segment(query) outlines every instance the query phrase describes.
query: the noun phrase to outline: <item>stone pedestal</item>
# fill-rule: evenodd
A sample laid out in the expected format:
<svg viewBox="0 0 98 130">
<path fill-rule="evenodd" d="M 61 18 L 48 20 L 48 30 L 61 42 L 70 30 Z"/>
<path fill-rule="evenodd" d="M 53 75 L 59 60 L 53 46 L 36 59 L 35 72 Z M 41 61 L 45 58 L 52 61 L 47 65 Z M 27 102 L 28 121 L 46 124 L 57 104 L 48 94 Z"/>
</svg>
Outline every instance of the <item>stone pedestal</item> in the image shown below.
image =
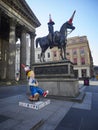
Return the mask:
<svg viewBox="0 0 98 130">
<path fill-rule="evenodd" d="M 64 61 L 54 62 L 42 63 L 34 64 L 33 67 L 36 77 L 36 78 L 39 82 L 39 86 L 45 90 L 49 90 L 49 95 L 59 96 L 76 97 L 79 93 L 79 87 L 78 80 L 74 78 L 73 64 L 68 60 Z"/>
</svg>

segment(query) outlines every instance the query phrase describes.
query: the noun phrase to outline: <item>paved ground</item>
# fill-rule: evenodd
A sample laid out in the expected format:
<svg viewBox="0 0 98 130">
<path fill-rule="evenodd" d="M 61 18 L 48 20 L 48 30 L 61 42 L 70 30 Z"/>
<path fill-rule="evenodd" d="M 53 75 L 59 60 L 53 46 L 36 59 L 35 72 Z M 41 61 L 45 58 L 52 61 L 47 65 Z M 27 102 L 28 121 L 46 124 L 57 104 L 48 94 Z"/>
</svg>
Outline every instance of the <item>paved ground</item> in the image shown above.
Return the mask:
<svg viewBox="0 0 98 130">
<path fill-rule="evenodd" d="M 55 130 L 98 130 L 98 103 L 97 103 L 98 101 L 98 88 L 97 88 L 93 86 L 93 88 L 89 87 L 85 89 L 86 93 L 86 96 L 83 102 L 84 103 L 79 104 L 81 105 L 77 104 L 74 104 L 58 125 Z M 94 91 L 95 88 L 97 91 Z"/>
<path fill-rule="evenodd" d="M 48 105 L 38 110 L 35 110 L 30 108 L 19 106 L 19 102 L 22 101 L 26 102 L 31 103 L 31 102 L 27 100 L 27 97 L 25 93 L 24 94 L 25 89 L 22 91 L 21 89 L 20 93 L 15 94 L 15 95 L 3 97 L 3 94 L 1 97 L 0 102 L 0 130 L 44 130 L 98 130 L 98 106 L 98 86 L 96 81 L 96 86 L 92 84 L 91 86 L 87 86 L 83 87 L 81 84 L 81 91 L 85 91 L 86 95 L 82 103 L 73 102 L 69 101 L 64 101 L 60 100 L 50 99 L 52 101 Z M 40 99 L 43 100 L 43 98 Z M 3 88 L 2 91 L 3 93 Z M 0 94 L 1 95 L 1 91 Z"/>
</svg>

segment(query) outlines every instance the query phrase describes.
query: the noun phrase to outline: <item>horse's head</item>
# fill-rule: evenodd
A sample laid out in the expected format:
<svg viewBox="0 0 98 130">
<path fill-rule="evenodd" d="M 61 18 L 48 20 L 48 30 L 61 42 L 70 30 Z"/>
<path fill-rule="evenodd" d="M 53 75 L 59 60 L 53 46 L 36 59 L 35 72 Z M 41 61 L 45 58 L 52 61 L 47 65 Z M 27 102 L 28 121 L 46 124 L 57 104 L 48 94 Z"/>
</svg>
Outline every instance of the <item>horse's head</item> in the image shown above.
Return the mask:
<svg viewBox="0 0 98 130">
<path fill-rule="evenodd" d="M 76 10 L 75 10 L 70 18 L 66 23 L 67 28 L 72 30 L 72 31 L 76 28 L 72 25 L 74 24 L 72 23 Z"/>
<path fill-rule="evenodd" d="M 69 20 L 62 25 L 60 29 L 60 31 L 62 34 L 66 34 L 64 33 L 67 32 L 67 29 L 71 29 L 71 32 L 76 28 L 74 27 L 72 22 L 76 11 L 75 10 Z"/>
<path fill-rule="evenodd" d="M 75 29 L 75 25 L 74 27 L 72 23 L 71 24 L 68 22 L 66 22 L 66 27 L 67 29 L 71 29 L 73 31 Z"/>
</svg>

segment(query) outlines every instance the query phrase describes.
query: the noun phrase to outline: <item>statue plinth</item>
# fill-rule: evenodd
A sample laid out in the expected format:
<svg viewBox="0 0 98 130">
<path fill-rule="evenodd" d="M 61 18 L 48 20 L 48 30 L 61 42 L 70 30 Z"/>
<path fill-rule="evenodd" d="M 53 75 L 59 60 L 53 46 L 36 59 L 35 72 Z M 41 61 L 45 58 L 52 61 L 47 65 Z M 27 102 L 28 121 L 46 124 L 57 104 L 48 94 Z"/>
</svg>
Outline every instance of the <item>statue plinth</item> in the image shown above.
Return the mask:
<svg viewBox="0 0 98 130">
<path fill-rule="evenodd" d="M 33 64 L 33 66 L 32 66 L 35 73 L 36 78 L 39 82 L 40 87 L 41 87 L 46 90 L 49 90 L 49 95 L 59 96 L 76 97 L 79 93 L 79 89 L 78 80 L 74 78 L 74 76 L 73 63 L 68 60 L 63 60 L 65 61 L 54 62 L 38 63 Z"/>
<path fill-rule="evenodd" d="M 73 64 L 68 60 L 64 61 L 54 62 L 38 63 L 34 64 L 33 67 L 35 74 L 37 79 L 45 79 L 52 80 L 50 79 L 54 80 L 53 79 L 55 80 L 59 78 L 64 78 L 62 79 L 67 78 L 73 78 L 74 77 Z"/>
</svg>

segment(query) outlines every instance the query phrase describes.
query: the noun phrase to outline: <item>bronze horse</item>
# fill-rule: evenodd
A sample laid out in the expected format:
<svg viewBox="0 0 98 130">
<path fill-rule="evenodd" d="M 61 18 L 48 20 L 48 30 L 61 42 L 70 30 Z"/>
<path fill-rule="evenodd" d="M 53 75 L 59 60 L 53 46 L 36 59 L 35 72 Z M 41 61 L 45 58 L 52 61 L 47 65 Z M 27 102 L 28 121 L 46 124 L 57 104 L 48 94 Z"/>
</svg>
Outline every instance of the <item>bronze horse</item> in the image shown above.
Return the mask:
<svg viewBox="0 0 98 130">
<path fill-rule="evenodd" d="M 66 47 L 67 41 L 68 29 L 72 30 L 69 32 L 71 33 L 75 28 L 72 23 L 69 23 L 68 21 L 66 22 L 61 26 L 60 31 L 55 31 L 53 35 L 53 41 L 52 45 L 53 47 L 57 46 L 61 51 L 60 55 L 61 55 L 62 60 L 66 59 Z M 51 40 L 48 34 L 47 36 L 41 37 L 36 39 L 36 49 L 38 47 L 38 43 L 40 45 L 41 49 L 40 62 L 45 62 L 45 58 L 44 60 L 45 56 L 45 52 L 51 45 Z M 74 10 L 73 16 L 72 14 L 71 20 L 73 20 L 73 19 L 75 12 Z"/>
</svg>

